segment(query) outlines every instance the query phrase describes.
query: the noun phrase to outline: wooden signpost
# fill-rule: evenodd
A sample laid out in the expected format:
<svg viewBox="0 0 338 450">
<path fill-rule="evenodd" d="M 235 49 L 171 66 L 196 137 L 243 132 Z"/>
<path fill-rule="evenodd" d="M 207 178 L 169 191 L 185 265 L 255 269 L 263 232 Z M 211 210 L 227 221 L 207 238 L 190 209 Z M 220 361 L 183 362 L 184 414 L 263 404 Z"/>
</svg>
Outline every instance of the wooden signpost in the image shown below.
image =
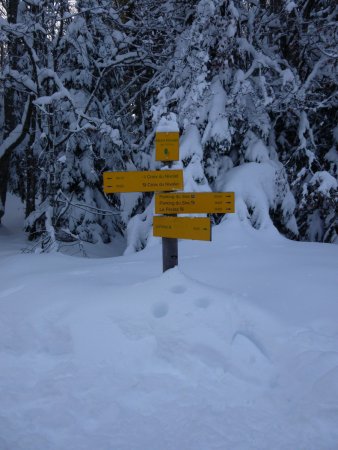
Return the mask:
<svg viewBox="0 0 338 450">
<path fill-rule="evenodd" d="M 190 239 L 211 241 L 211 219 L 207 217 L 177 217 L 177 214 L 212 213 L 235 213 L 234 192 L 221 193 L 207 192 L 200 193 L 172 192 L 183 190 L 183 170 L 162 170 L 160 171 L 107 172 L 103 172 L 104 193 L 140 192 L 162 192 L 155 194 L 155 214 L 164 214 L 164 216 L 153 216 L 153 235 L 162 238 L 163 272 L 178 265 L 178 239 Z M 156 135 L 156 160 L 166 162 L 179 160 L 179 133 L 175 131 L 158 131 Z"/>
</svg>

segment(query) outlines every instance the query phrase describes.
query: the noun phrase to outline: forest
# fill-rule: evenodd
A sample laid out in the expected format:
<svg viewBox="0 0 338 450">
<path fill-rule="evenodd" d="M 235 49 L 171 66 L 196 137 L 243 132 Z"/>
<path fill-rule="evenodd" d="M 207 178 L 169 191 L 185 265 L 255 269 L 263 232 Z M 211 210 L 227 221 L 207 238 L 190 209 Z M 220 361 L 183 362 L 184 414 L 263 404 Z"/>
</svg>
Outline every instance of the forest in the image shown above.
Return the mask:
<svg viewBox="0 0 338 450">
<path fill-rule="evenodd" d="M 94 0 L 0 0 L 0 220 L 6 213 L 6 199 L 10 191 L 20 197 L 25 206 L 24 228 L 34 250 L 48 252 L 57 250 L 67 243 L 112 243 L 121 235 L 126 238 L 128 252 L 144 249 L 151 232 L 153 209 L 152 193 L 108 194 L 103 193 L 102 173 L 109 171 L 157 170 L 162 165 L 154 159 L 155 132 L 162 117 L 177 122 L 180 133 L 180 160 L 176 165 L 184 170 L 185 191 L 194 192 L 233 190 L 236 195 L 236 212 L 240 220 L 262 230 L 270 222 L 283 235 L 294 240 L 338 243 L 337 179 L 338 171 L 337 71 L 338 51 L 337 5 L 334 0 Z M 214 214 L 213 225 L 228 218 Z"/>
</svg>

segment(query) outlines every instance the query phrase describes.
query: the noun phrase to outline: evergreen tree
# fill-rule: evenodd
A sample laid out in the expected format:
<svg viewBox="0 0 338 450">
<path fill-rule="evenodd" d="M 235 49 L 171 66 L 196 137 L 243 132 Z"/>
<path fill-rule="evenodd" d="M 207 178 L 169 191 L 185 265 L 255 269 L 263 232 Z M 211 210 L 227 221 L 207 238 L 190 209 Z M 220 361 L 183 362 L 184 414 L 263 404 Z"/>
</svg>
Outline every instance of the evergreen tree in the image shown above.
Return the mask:
<svg viewBox="0 0 338 450">
<path fill-rule="evenodd" d="M 74 4 L 66 0 L 2 2 L 0 29 L 0 67 L 3 86 L 0 96 L 2 130 L 0 136 L 0 217 L 4 214 L 5 199 L 8 185 L 26 202 L 27 228 L 32 239 L 42 237 L 40 244 L 45 250 L 58 248 L 58 242 L 66 240 L 110 241 L 128 225 L 129 251 L 143 249 L 150 234 L 153 209 L 151 194 L 105 195 L 102 191 L 102 172 L 106 170 L 147 170 L 161 167 L 154 160 L 154 136 L 159 123 L 164 117 L 177 120 L 181 135 L 180 149 L 181 161 L 175 165 L 184 168 L 185 189 L 191 191 L 236 190 L 238 216 L 260 229 L 272 222 L 283 233 L 292 238 L 330 242 L 337 242 L 337 115 L 336 37 L 337 11 L 332 0 L 265 1 L 251 2 L 236 0 L 168 0 L 161 2 L 150 0 L 104 2 L 100 0 L 79 0 Z"/>
<path fill-rule="evenodd" d="M 176 12 L 170 42 L 162 53 L 169 55 L 160 74 L 156 79 L 157 99 L 149 108 L 153 116 L 153 131 L 162 116 L 172 112 L 176 114 L 182 134 L 180 150 L 185 173 L 186 190 L 228 189 L 235 185 L 243 200 L 241 217 L 248 217 L 254 226 L 261 227 L 265 213 L 269 214 L 277 228 L 289 237 L 334 242 L 337 228 L 337 192 L 333 180 L 325 170 L 336 166 L 336 148 L 332 144 L 332 131 L 335 125 L 336 97 L 336 60 L 333 30 L 336 23 L 336 12 L 333 2 L 281 2 L 250 2 L 211 0 L 202 0 L 198 2 L 166 2 L 161 14 L 170 5 Z M 251 188 L 252 179 L 264 186 L 266 175 L 270 187 L 261 189 L 255 197 Z M 306 200 L 306 186 L 319 190 L 315 202 Z M 320 181 L 324 178 L 329 182 L 330 189 L 324 190 Z M 262 174 L 257 180 L 257 164 L 264 165 Z M 259 199 L 262 193 L 265 197 L 264 209 Z M 147 230 L 139 238 L 141 242 L 145 241 Z M 312 232 L 319 227 L 322 232 Z M 243 173 L 247 173 L 247 179 L 243 179 Z M 251 189 L 250 196 L 244 193 Z M 239 181 L 235 183 L 235 173 Z M 143 246 L 134 244 L 135 248 Z"/>
</svg>

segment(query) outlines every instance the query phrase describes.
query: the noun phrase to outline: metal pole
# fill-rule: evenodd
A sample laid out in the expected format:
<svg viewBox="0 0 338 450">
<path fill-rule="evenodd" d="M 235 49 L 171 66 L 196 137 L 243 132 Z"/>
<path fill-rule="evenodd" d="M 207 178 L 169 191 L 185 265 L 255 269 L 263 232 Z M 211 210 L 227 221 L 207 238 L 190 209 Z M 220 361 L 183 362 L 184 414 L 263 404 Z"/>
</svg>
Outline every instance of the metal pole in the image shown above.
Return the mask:
<svg viewBox="0 0 338 450">
<path fill-rule="evenodd" d="M 163 272 L 164 272 L 177 266 L 178 264 L 178 239 L 174 238 L 164 238 L 163 236 L 162 241 L 162 252 L 163 268 Z M 166 163 L 170 169 L 172 165 L 172 162 L 166 162 Z M 175 214 L 171 216 L 178 216 Z"/>
<path fill-rule="evenodd" d="M 163 272 L 172 268 L 173 268 L 178 265 L 178 239 L 174 238 L 162 238 L 162 245 L 163 267 Z"/>
</svg>

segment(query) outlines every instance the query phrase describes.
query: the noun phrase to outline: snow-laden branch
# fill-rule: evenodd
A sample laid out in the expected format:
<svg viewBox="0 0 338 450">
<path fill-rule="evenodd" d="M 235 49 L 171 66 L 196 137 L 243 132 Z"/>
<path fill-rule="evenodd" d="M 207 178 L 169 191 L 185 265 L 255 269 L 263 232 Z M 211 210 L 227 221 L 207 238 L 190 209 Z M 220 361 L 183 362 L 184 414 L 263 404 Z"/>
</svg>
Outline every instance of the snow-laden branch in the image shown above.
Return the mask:
<svg viewBox="0 0 338 450">
<path fill-rule="evenodd" d="M 316 47 L 322 54 L 331 59 L 338 59 L 338 53 L 331 53 L 321 47 L 322 46 L 317 45 Z"/>
<path fill-rule="evenodd" d="M 38 78 L 40 86 L 42 84 L 49 79 L 52 79 L 56 85 L 59 89 L 60 90 L 65 88 L 61 80 L 55 71 L 51 69 L 45 68 L 39 69 Z M 68 95 L 70 95 L 69 92 Z"/>
<path fill-rule="evenodd" d="M 42 96 L 38 98 L 34 101 L 34 104 L 39 106 L 43 106 L 52 104 L 55 101 L 62 100 L 60 99 L 66 98 L 72 101 L 72 99 L 67 89 L 63 89 L 54 93 L 49 96 Z"/>
<path fill-rule="evenodd" d="M 21 123 L 15 127 L 9 135 L 3 142 L 0 146 L 0 159 L 6 154 L 10 152 L 16 148 L 23 140 L 26 134 L 28 133 L 32 114 L 33 108 L 33 97 L 29 95 L 26 105 L 25 109 L 23 114 Z"/>
<path fill-rule="evenodd" d="M 71 104 L 75 111 L 75 106 L 73 97 L 69 91 L 69 90 L 65 88 L 61 80 L 55 71 L 51 69 L 44 68 L 39 70 L 37 74 L 38 82 L 39 86 L 42 86 L 43 83 L 48 80 L 53 80 L 58 89 L 59 90 L 48 96 L 42 96 L 37 98 L 34 102 L 35 105 L 40 108 L 43 112 L 47 114 L 47 112 L 44 107 L 51 104 L 56 101 L 66 98 Z"/>
<path fill-rule="evenodd" d="M 26 89 L 34 93 L 35 94 L 37 94 L 37 86 L 35 82 L 27 75 L 26 74 L 22 74 L 16 70 L 9 70 L 4 72 L 5 77 L 6 75 L 13 79 L 13 80 L 19 84 L 23 85 Z"/>
<path fill-rule="evenodd" d="M 274 60 L 260 51 L 257 51 L 252 44 L 249 43 L 247 39 L 243 38 L 238 38 L 237 41 L 241 50 L 245 51 L 251 55 L 254 59 L 253 64 L 253 70 L 255 67 L 255 65 L 260 64 L 264 67 L 269 67 L 275 70 L 277 72 L 281 74 L 282 70 L 279 64 Z"/>
<path fill-rule="evenodd" d="M 116 55 L 114 59 L 105 62 L 99 63 L 96 65 L 101 69 L 110 69 L 117 66 L 126 64 L 131 63 L 135 61 L 140 59 L 140 56 L 138 52 L 134 51 L 135 52 L 130 52 L 120 55 Z"/>
<path fill-rule="evenodd" d="M 313 80 L 317 75 L 319 71 L 319 70 L 328 60 L 328 58 L 323 56 L 316 62 L 311 72 L 300 89 L 297 96 L 300 98 L 303 98 L 306 92 L 309 88 Z"/>
<path fill-rule="evenodd" d="M 83 203 L 78 203 L 80 202 L 74 203 L 71 198 L 70 200 L 62 191 L 59 191 L 57 196 L 56 199 L 57 202 L 61 203 L 78 208 L 92 214 L 107 216 L 119 215 L 122 213 L 119 211 L 116 212 L 94 207 L 90 205 Z M 64 198 L 59 198 L 62 197 Z"/>
</svg>

